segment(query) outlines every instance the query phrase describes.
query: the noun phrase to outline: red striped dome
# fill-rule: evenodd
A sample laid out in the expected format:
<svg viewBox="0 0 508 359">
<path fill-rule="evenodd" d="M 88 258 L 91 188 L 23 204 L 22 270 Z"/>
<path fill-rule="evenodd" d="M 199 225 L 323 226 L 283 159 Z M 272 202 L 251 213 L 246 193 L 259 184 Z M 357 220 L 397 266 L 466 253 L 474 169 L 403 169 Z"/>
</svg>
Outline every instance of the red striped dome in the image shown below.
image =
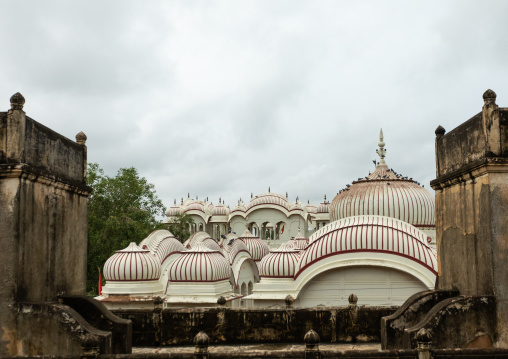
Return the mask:
<svg viewBox="0 0 508 359">
<path fill-rule="evenodd" d="M 118 251 L 105 262 L 103 270 L 106 281 L 143 281 L 158 280 L 161 273 L 161 265 L 157 258 L 152 255 L 149 250 L 140 248 L 133 241 L 127 248 Z"/>
<path fill-rule="evenodd" d="M 186 250 L 182 243 L 172 235 L 172 233 L 166 230 L 157 230 L 152 233 L 139 244 L 141 248 L 150 250 L 158 259 L 160 263 L 163 263 L 166 258 L 172 254 L 182 252 Z"/>
<path fill-rule="evenodd" d="M 245 243 L 241 240 L 235 239 L 233 239 L 228 242 L 225 243 L 223 247 L 225 253 L 229 259 L 230 264 L 234 264 L 233 263 L 236 257 L 239 253 L 244 252 L 248 253 L 250 257 L 250 253 Z"/>
<path fill-rule="evenodd" d="M 380 164 L 372 174 L 355 182 L 350 186 L 339 193 L 334 199 L 330 207 L 330 220 L 334 221 L 351 216 L 370 215 L 379 215 L 399 219 L 418 227 L 435 227 L 435 212 L 434 198 L 429 192 L 414 181 L 401 176 L 395 173 L 384 164 Z"/>
<path fill-rule="evenodd" d="M 258 237 L 253 236 L 249 230 L 245 230 L 245 232 L 238 238 L 243 241 L 246 245 L 253 260 L 255 261 L 259 261 L 265 256 L 269 253 L 269 246 Z"/>
<path fill-rule="evenodd" d="M 169 270 L 169 280 L 173 282 L 214 282 L 229 279 L 231 270 L 228 261 L 221 252 L 208 248 L 200 244 L 185 252 L 172 263 Z"/>
<path fill-rule="evenodd" d="M 260 276 L 263 277 L 288 278 L 294 276 L 297 266 L 299 258 L 299 251 L 287 248 L 283 249 L 278 248 L 280 249 L 272 251 L 262 259 L 259 265 Z"/>
<path fill-rule="evenodd" d="M 246 207 L 247 212 L 249 210 L 264 206 L 273 206 L 282 208 L 288 211 L 290 206 L 287 198 L 281 195 L 274 193 L 266 193 L 254 197 Z"/>
<path fill-rule="evenodd" d="M 308 243 L 308 238 L 303 237 L 299 231 L 297 235 L 294 239 L 294 243 L 293 248 L 300 250 L 304 249 L 307 247 Z"/>
<path fill-rule="evenodd" d="M 309 245 L 302 253 L 300 259 L 298 273 L 302 272 L 305 268 L 318 261 L 329 256 L 357 252 L 373 252 L 393 254 L 410 259 L 425 267 L 433 273 L 437 274 L 437 259 L 427 242 L 427 235 L 421 231 L 407 223 L 397 219 L 378 216 L 357 216 L 346 218 L 333 222 L 314 233 L 309 239 Z"/>
</svg>

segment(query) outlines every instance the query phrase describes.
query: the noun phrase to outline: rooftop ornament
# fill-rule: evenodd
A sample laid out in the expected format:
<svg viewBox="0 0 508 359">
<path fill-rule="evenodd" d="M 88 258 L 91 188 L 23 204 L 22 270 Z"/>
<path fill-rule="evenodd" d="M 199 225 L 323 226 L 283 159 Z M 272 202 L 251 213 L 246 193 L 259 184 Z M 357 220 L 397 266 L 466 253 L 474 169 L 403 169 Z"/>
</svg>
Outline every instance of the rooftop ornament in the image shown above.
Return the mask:
<svg viewBox="0 0 508 359">
<path fill-rule="evenodd" d="M 25 98 L 20 94 L 22 93 L 17 92 L 10 98 L 11 108 L 13 110 L 22 110 L 25 103 Z"/>
<path fill-rule="evenodd" d="M 379 148 L 379 149 L 376 150 L 376 153 L 379 155 L 380 159 L 379 165 L 386 165 L 386 164 L 384 160 L 386 154 L 386 150 L 384 148 L 385 144 L 383 140 L 383 133 L 381 128 L 379 138 L 380 140 L 378 144 Z"/>
<path fill-rule="evenodd" d="M 76 136 L 76 142 L 81 145 L 85 145 L 87 138 L 87 137 L 85 133 L 81 131 Z"/>
</svg>

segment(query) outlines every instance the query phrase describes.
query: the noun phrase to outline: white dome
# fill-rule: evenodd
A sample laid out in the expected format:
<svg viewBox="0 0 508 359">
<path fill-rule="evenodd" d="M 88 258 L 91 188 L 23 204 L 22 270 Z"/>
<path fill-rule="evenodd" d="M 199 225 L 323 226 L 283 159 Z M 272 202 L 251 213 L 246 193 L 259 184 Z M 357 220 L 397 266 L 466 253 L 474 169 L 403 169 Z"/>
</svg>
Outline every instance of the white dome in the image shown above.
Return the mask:
<svg viewBox="0 0 508 359">
<path fill-rule="evenodd" d="M 169 270 L 169 280 L 172 282 L 214 282 L 224 280 L 229 280 L 231 270 L 228 261 L 221 252 L 206 247 L 199 244 L 185 252 L 172 263 Z"/>
<path fill-rule="evenodd" d="M 174 253 L 182 252 L 186 250 L 182 243 L 172 235 L 172 233 L 166 230 L 156 230 L 140 243 L 141 248 L 150 250 L 152 254 L 156 256 L 160 263 L 163 263 L 165 259 Z"/>
<path fill-rule="evenodd" d="M 229 207 L 228 207 L 221 203 L 219 203 L 216 207 L 215 205 L 211 211 L 211 214 L 215 216 L 225 216 L 229 215 L 230 211 Z"/>
<path fill-rule="evenodd" d="M 118 251 L 106 261 L 103 272 L 106 281 L 141 281 L 158 280 L 161 273 L 161 266 L 158 260 L 151 254 L 149 250 L 143 249 L 136 245 L 133 241 L 127 248 Z"/>
<path fill-rule="evenodd" d="M 245 232 L 238 238 L 243 241 L 246 245 L 253 260 L 256 261 L 260 261 L 263 257 L 269 253 L 269 246 L 258 237 L 253 236 L 249 230 L 245 230 Z"/>
<path fill-rule="evenodd" d="M 361 252 L 368 253 L 382 253 L 392 255 L 396 255 L 401 258 L 406 258 L 415 263 L 422 266 L 435 275 L 437 271 L 437 259 L 427 242 L 427 235 L 410 224 L 397 219 L 379 216 L 356 216 L 345 218 L 329 224 L 311 235 L 308 247 L 301 253 L 297 275 L 312 264 L 330 256 Z"/>
<path fill-rule="evenodd" d="M 250 253 L 245 243 L 241 240 L 236 239 L 232 239 L 229 241 L 224 243 L 223 247 L 225 253 L 229 259 L 230 264 L 233 264 L 235 259 L 239 253 L 244 252 L 246 252 L 249 256 L 250 258 Z"/>
<path fill-rule="evenodd" d="M 299 231 L 297 235 L 294 239 L 293 242 L 294 242 L 293 247 L 295 249 L 301 250 L 306 248 L 308 244 L 308 238 L 303 237 Z"/>
<path fill-rule="evenodd" d="M 287 211 L 289 210 L 290 205 L 286 197 L 279 194 L 273 193 L 266 193 L 254 197 L 249 203 L 246 207 L 246 212 L 261 207 L 272 207 L 281 208 Z"/>
<path fill-rule="evenodd" d="M 379 215 L 399 219 L 418 227 L 435 227 L 435 208 L 433 196 L 425 189 L 412 180 L 396 174 L 385 165 L 378 165 L 375 171 L 369 176 L 354 182 L 351 186 L 341 191 L 334 199 L 330 207 L 330 220 L 334 221 L 351 216 L 370 215 Z"/>
<path fill-rule="evenodd" d="M 297 266 L 299 258 L 299 251 L 287 248 L 283 249 L 278 248 L 280 249 L 272 251 L 262 259 L 259 265 L 260 277 L 275 277 L 279 278 L 283 277 L 285 278 L 294 276 Z"/>
<path fill-rule="evenodd" d="M 183 244 L 187 248 L 194 248 L 195 246 L 202 245 L 209 248 L 213 250 L 221 251 L 221 249 L 219 245 L 215 240 L 210 237 L 208 233 L 204 232 L 196 232 Z"/>
</svg>

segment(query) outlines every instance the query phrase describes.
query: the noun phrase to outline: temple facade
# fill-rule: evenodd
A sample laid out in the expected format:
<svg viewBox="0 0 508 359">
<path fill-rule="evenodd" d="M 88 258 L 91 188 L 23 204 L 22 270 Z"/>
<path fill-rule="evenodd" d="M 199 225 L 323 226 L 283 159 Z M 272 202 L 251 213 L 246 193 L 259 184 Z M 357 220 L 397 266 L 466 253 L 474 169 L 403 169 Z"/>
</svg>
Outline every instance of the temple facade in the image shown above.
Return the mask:
<svg viewBox="0 0 508 359">
<path fill-rule="evenodd" d="M 289 203 L 288 197 L 270 192 L 251 197 L 250 203 L 239 202 L 232 210 L 221 201 L 217 204 L 188 198 L 168 209 L 167 224 L 179 213 L 188 213 L 194 220 L 191 237 L 182 244 L 167 230 L 156 231 L 138 244 L 134 243 L 114 254 L 104 265 L 105 285 L 102 296 L 96 298 L 112 309 L 123 308 L 150 307 L 162 301 L 163 307 L 214 306 L 218 304 L 233 307 L 271 307 L 284 306 L 287 300 L 299 307 L 347 305 L 347 298 L 353 291 L 361 300 L 360 305 L 390 306 L 402 304 L 411 294 L 434 288 L 437 271 L 435 243 L 435 212 L 433 196 L 417 182 L 396 172 L 386 164 L 383 134 L 381 130 L 377 152 L 380 158 L 375 171 L 340 190 L 331 203 L 325 200 L 320 205 L 302 204 L 298 199 L 293 203 Z"/>
</svg>

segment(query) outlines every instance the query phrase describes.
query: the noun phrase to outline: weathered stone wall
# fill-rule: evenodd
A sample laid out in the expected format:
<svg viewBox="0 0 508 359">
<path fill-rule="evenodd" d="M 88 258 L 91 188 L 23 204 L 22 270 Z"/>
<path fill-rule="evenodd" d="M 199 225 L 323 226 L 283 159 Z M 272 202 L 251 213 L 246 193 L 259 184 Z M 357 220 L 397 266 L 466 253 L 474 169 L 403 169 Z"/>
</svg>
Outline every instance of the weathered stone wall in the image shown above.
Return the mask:
<svg viewBox="0 0 508 359">
<path fill-rule="evenodd" d="M 436 228 L 439 270 L 436 289 L 457 290 L 463 295 L 477 296 L 495 295 L 497 308 L 496 341 L 499 346 L 508 346 L 508 140 L 508 109 L 498 108 L 495 102 L 496 94 L 489 89 L 484 95 L 483 111 L 448 133 L 440 126 L 436 131 L 436 179 L 430 183 L 436 192 Z"/>
<path fill-rule="evenodd" d="M 357 323 L 353 325 L 348 308 L 342 307 L 328 308 L 282 309 L 269 309 L 265 308 L 253 309 L 206 308 L 150 310 L 116 310 L 112 312 L 119 317 L 132 320 L 133 326 L 133 346 L 186 345 L 191 344 L 197 332 L 203 331 L 207 333 L 212 343 L 232 344 L 237 343 L 302 342 L 305 335 L 312 328 L 318 330 L 322 342 L 351 342 L 355 336 L 358 342 L 380 342 L 380 318 L 391 314 L 398 308 L 394 307 L 359 307 Z"/>
<path fill-rule="evenodd" d="M 19 93 L 11 97 L 11 111 L 0 113 L 0 222 L 2 227 L 0 231 L 0 330 L 0 355 L 23 355 L 27 347 L 41 347 L 34 344 L 37 337 L 43 338 L 50 333 L 46 327 L 51 319 L 30 322 L 23 313 L 17 311 L 17 303 L 28 302 L 54 302 L 59 293 L 74 294 L 85 294 L 87 238 L 87 197 L 92 190 L 85 183 L 86 149 L 84 142 L 78 144 L 56 133 L 26 116 L 23 110 L 24 99 Z M 29 349 L 30 354 L 43 354 Z M 59 341 L 55 340 L 53 344 L 57 349 Z"/>
</svg>

